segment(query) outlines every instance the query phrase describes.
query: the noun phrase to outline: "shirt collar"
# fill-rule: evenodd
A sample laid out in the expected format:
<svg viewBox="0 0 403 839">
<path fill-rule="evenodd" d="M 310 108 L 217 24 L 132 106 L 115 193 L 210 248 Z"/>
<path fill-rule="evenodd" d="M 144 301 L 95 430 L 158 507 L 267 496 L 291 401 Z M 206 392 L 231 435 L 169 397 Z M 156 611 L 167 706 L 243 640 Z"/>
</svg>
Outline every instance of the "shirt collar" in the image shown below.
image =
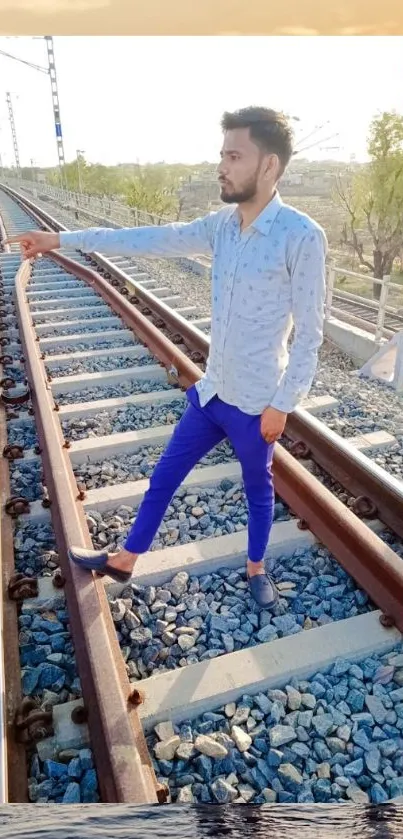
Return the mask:
<svg viewBox="0 0 403 839">
<path fill-rule="evenodd" d="M 271 231 L 271 227 L 283 205 L 283 202 L 279 194 L 278 190 L 276 190 L 273 197 L 263 209 L 253 222 L 250 224 L 250 228 L 253 228 L 264 235 L 269 235 Z M 234 208 L 234 220 L 236 219 L 239 225 L 239 213 L 237 212 L 237 208 Z"/>
<path fill-rule="evenodd" d="M 276 190 L 274 196 L 257 217 L 250 225 L 264 235 L 270 235 L 272 225 L 276 218 L 283 204 L 283 203 L 278 191 Z"/>
</svg>

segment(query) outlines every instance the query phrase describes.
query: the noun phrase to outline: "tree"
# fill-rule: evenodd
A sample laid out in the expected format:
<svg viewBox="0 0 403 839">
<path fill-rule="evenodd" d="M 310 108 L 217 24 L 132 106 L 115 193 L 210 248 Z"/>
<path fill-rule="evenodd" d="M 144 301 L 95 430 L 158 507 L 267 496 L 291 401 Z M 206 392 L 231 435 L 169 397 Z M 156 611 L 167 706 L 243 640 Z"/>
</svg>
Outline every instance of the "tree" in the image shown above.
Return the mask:
<svg viewBox="0 0 403 839">
<path fill-rule="evenodd" d="M 159 166 L 139 166 L 135 177 L 128 183 L 125 191 L 127 204 L 131 207 L 150 214 L 153 218 L 154 223 L 161 223 L 161 217 L 177 216 L 180 209 L 177 194 L 179 183 L 179 178 L 177 174 L 169 172 L 167 168 Z"/>
<path fill-rule="evenodd" d="M 348 220 L 342 227 L 341 243 L 356 252 L 361 264 L 369 269 L 375 278 L 380 279 L 391 274 L 394 261 L 401 251 L 403 234 L 403 116 L 393 112 L 384 112 L 373 119 L 370 128 L 367 147 L 370 163 L 348 178 L 337 177 L 335 195 L 338 203 L 347 211 Z M 379 283 L 373 283 L 373 297 L 379 299 L 381 287 Z M 369 254 L 368 250 L 372 250 L 372 260 Z"/>
</svg>

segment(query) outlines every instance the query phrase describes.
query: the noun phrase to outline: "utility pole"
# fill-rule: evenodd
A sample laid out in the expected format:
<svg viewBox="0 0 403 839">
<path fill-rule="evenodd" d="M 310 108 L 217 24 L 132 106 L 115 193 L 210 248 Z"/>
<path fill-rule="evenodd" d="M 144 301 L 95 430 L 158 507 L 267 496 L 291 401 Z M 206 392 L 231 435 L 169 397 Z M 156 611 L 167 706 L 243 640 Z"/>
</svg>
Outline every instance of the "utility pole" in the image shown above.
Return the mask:
<svg viewBox="0 0 403 839">
<path fill-rule="evenodd" d="M 26 65 L 49 76 L 51 84 L 52 103 L 57 147 L 61 186 L 64 186 L 64 169 L 65 161 L 63 139 L 60 111 L 55 60 L 53 42 L 53 36 L 44 36 L 47 49 L 48 67 L 43 67 L 17 57 L 0 49 L 0 55 L 7 57 Z"/>
<path fill-rule="evenodd" d="M 84 151 L 82 150 L 77 149 L 76 151 L 77 163 L 78 179 L 79 189 L 80 195 L 83 191 L 82 186 L 82 177 L 80 161 L 80 155 L 84 155 Z"/>
<path fill-rule="evenodd" d="M 7 91 L 6 98 L 9 115 L 9 119 L 11 128 L 13 143 L 15 160 L 17 171 L 17 178 L 20 174 L 20 163 L 19 154 L 15 124 L 12 103 L 11 98 L 11 94 Z"/>
<path fill-rule="evenodd" d="M 55 128 L 59 164 L 60 172 L 61 184 L 63 187 L 64 179 L 64 170 L 65 160 L 61 121 L 56 70 L 53 43 L 53 36 L 44 36 L 47 48 L 48 60 L 48 70 L 50 78 Z"/>
</svg>

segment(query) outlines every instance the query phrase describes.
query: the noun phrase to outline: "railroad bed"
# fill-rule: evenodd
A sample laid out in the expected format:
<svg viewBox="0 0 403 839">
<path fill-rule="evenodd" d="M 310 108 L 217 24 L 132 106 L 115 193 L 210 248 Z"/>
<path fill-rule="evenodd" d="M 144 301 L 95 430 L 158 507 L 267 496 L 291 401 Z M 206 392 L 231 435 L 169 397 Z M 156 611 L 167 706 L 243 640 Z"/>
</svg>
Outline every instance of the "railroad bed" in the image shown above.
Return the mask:
<svg viewBox="0 0 403 839">
<path fill-rule="evenodd" d="M 140 504 L 154 465 L 186 405 L 185 389 L 202 374 L 208 338 L 173 306 L 181 301 L 162 302 L 161 288 L 150 289 L 151 280 L 122 261 L 89 260 L 75 251 L 21 265 L 19 250 L 0 254 L 3 440 L 9 490 L 3 481 L 2 516 L 3 582 L 11 597 L 3 607 L 3 627 L 19 619 L 19 638 L 9 630 L 3 677 L 10 680 L 6 713 L 9 800 L 21 800 L 28 779 L 29 801 L 81 802 L 91 801 L 240 803 L 281 802 L 380 802 L 403 795 L 402 500 L 401 484 L 365 456 L 389 442 L 370 435 L 343 442 L 314 416 L 337 402 L 323 394 L 307 402 L 306 411 L 290 419 L 284 444 L 277 446 L 274 467 L 277 498 L 268 560 L 282 595 L 274 610 L 260 610 L 249 596 L 244 572 L 247 512 L 239 466 L 228 443 L 221 444 L 196 467 L 173 498 L 150 552 L 138 560 L 132 584 L 123 586 L 81 571 L 67 561 L 66 548 L 70 543 L 114 549 L 122 542 Z M 1 193 L 0 212 L 8 234 L 52 221 Z M 371 517 L 367 526 L 353 510 Z"/>
</svg>

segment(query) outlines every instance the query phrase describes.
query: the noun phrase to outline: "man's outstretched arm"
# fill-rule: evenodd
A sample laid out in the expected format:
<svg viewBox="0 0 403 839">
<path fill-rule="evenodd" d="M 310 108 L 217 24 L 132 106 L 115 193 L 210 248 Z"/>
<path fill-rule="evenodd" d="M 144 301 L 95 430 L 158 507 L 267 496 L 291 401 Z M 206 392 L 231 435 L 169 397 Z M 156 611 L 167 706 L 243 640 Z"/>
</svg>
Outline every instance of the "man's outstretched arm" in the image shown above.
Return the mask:
<svg viewBox="0 0 403 839">
<path fill-rule="evenodd" d="M 40 231 L 29 231 L 7 239 L 6 244 L 19 243 L 24 257 L 29 259 L 39 254 L 64 247 L 80 250 L 85 253 L 101 252 L 106 255 L 139 256 L 154 258 L 170 258 L 200 254 L 212 255 L 214 246 L 214 237 L 217 213 L 212 213 L 188 223 L 176 222 L 164 225 L 114 229 L 108 228 L 90 228 L 82 230 L 57 233 L 48 233 Z"/>
</svg>

